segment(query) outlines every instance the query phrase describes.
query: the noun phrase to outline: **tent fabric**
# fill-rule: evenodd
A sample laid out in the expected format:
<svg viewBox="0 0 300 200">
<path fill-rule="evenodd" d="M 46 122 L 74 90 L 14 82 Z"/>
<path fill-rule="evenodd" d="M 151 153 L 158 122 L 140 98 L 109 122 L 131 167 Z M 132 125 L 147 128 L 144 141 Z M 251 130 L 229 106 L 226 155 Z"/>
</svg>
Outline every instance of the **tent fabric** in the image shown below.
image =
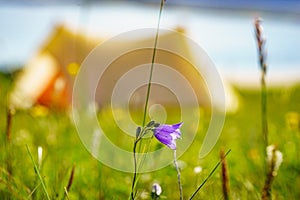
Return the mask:
<svg viewBox="0 0 300 200">
<path fill-rule="evenodd" d="M 41 104 L 50 107 L 57 107 L 65 109 L 71 105 L 73 84 L 81 64 L 87 56 L 97 45 L 101 43 L 100 39 L 91 38 L 80 32 L 76 32 L 69 30 L 65 25 L 58 25 L 45 41 L 40 50 L 35 55 L 26 65 L 22 73 L 16 81 L 14 90 L 11 95 L 11 104 L 18 108 L 28 108 L 35 104 Z M 151 58 L 153 49 L 145 49 L 141 51 L 133 51 L 121 56 L 112 63 L 100 80 L 93 80 L 98 82 L 98 86 L 95 95 L 95 101 L 101 107 L 111 103 L 114 88 L 120 78 L 127 72 L 139 65 L 145 64 L 145 60 L 151 62 Z M 210 96 L 204 78 L 193 65 L 183 58 L 173 55 L 169 52 L 157 49 L 156 62 L 173 68 L 185 78 L 189 83 L 196 95 L 199 105 L 203 107 L 210 107 L 211 103 Z M 170 106 L 178 106 L 179 104 L 175 94 L 167 88 L 154 83 L 151 92 L 151 102 L 154 104 L 162 104 Z M 164 34 L 162 33 L 159 38 L 159 42 L 168 44 L 171 48 L 180 48 L 192 54 L 193 53 L 184 39 L 180 41 L 174 41 L 172 33 Z M 146 86 L 144 85 L 136 90 L 132 95 L 129 105 L 142 106 L 145 100 Z M 154 77 L 165 79 L 171 83 L 181 85 L 180 81 L 168 76 L 159 67 L 154 72 Z M 235 107 L 238 103 L 233 91 L 227 84 L 226 95 L 230 101 L 227 110 Z M 141 44 L 153 42 L 153 35 L 146 38 L 138 38 L 132 42 Z M 128 102 L 129 100 L 125 98 L 117 98 L 117 103 L 121 105 Z M 138 73 L 134 76 L 147 79 L 148 75 Z M 124 91 L 120 95 L 126 96 L 129 91 Z M 128 42 L 123 43 L 121 42 L 115 46 L 129 44 Z M 190 104 L 189 99 L 185 98 L 185 104 Z M 92 78 L 93 71 L 98 69 L 94 69 L 89 72 Z M 182 83 L 182 91 L 187 89 Z M 107 51 L 108 56 L 113 48 Z M 204 65 L 199 67 L 205 68 Z"/>
</svg>

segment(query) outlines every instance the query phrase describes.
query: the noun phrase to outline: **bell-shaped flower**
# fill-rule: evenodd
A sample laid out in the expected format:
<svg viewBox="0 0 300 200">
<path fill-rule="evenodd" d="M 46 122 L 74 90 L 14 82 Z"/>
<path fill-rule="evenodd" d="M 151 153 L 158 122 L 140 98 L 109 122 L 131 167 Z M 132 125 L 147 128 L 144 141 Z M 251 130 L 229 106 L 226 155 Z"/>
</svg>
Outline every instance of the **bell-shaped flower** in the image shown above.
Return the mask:
<svg viewBox="0 0 300 200">
<path fill-rule="evenodd" d="M 181 137 L 180 126 L 181 128 L 182 122 L 179 122 L 181 123 L 170 125 L 166 124 L 162 124 L 155 128 L 154 131 L 154 136 L 162 143 L 166 145 L 170 148 L 174 150 L 176 150 L 176 139 L 180 139 Z"/>
</svg>

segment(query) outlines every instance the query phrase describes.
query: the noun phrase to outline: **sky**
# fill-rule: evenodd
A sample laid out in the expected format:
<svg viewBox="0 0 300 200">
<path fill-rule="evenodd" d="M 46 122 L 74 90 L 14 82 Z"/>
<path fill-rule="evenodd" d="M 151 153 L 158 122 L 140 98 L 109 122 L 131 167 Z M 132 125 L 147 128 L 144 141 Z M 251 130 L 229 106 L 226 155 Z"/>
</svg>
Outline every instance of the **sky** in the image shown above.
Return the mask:
<svg viewBox="0 0 300 200">
<path fill-rule="evenodd" d="M 270 79 L 275 80 L 299 80 L 300 74 L 300 15 L 296 11 L 284 9 L 281 13 L 276 8 L 274 12 L 265 10 L 225 9 L 209 9 L 193 6 L 179 6 L 166 4 L 163 12 L 161 24 L 161 28 L 174 29 L 179 26 L 186 30 L 186 35 L 200 45 L 207 53 L 214 62 L 220 73 L 234 81 L 254 82 L 253 77 L 259 74 L 257 62 L 257 54 L 254 33 L 253 21 L 256 16 L 260 16 L 263 20 L 264 34 L 267 41 L 267 60 L 270 70 Z M 57 23 L 62 23 L 71 27 L 75 30 L 82 30 L 89 35 L 107 39 L 124 32 L 136 29 L 156 27 L 159 4 L 148 4 L 120 1 L 119 2 L 101 3 L 90 6 L 74 5 L 70 4 L 62 5 L 37 5 L 31 6 L 18 3 L 0 6 L 0 71 L 12 70 L 17 66 L 23 66 L 45 41 Z"/>
</svg>

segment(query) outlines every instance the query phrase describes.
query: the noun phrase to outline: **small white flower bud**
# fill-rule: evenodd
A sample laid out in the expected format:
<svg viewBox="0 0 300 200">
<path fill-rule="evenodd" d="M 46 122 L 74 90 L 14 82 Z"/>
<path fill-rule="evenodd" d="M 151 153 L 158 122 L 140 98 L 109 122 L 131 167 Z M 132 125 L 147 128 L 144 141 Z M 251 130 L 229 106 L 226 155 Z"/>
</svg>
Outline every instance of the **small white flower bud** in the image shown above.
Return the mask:
<svg viewBox="0 0 300 200">
<path fill-rule="evenodd" d="M 161 192 L 162 194 L 162 189 L 160 185 L 158 183 L 154 183 L 152 186 L 152 193 L 158 196 L 160 196 Z"/>
<path fill-rule="evenodd" d="M 202 167 L 200 166 L 196 166 L 194 169 L 194 173 L 197 174 L 201 172 L 202 172 Z"/>
<path fill-rule="evenodd" d="M 39 146 L 38 149 L 38 167 L 41 168 L 42 162 L 42 158 L 43 150 L 41 146 Z"/>
<path fill-rule="evenodd" d="M 273 172 L 272 171 L 273 176 L 276 176 L 277 174 L 277 172 L 280 166 L 283 161 L 283 157 L 282 153 L 278 150 L 277 151 L 275 145 L 269 145 L 266 150 L 267 150 L 267 161 L 269 166 L 273 165 L 272 164 L 273 161 L 274 163 Z M 274 158 L 274 161 L 273 160 Z"/>
</svg>

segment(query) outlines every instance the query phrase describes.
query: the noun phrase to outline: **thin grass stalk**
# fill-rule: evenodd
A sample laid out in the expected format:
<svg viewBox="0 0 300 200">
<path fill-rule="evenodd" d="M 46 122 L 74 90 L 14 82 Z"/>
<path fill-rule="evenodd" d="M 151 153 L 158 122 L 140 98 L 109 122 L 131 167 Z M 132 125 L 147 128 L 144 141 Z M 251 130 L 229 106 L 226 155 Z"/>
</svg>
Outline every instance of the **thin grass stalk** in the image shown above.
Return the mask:
<svg viewBox="0 0 300 200">
<path fill-rule="evenodd" d="M 144 127 L 146 122 L 147 111 L 149 100 L 151 88 L 152 82 L 152 78 L 153 74 L 154 64 L 156 56 L 157 46 L 158 38 L 159 34 L 160 26 L 161 17 L 164 4 L 164 0 L 161 0 L 159 15 L 158 20 L 156 32 L 155 38 L 153 51 L 151 65 L 150 70 L 148 83 L 146 97 L 145 105 L 143 115 L 142 127 Z"/>
<path fill-rule="evenodd" d="M 183 193 L 181 181 L 181 176 L 180 169 L 179 169 L 177 160 L 176 155 L 176 150 L 174 150 L 174 163 L 177 173 L 177 178 L 178 186 L 180 194 L 180 200 L 183 200 Z"/>
<path fill-rule="evenodd" d="M 8 144 L 10 143 L 11 139 L 11 131 L 12 123 L 13 113 L 12 109 L 8 108 L 7 110 L 7 114 L 6 119 L 7 117 L 6 128 L 6 139 Z"/>
<path fill-rule="evenodd" d="M 27 197 L 27 199 L 31 199 L 31 198 L 36 191 L 40 185 L 42 183 L 37 183 L 39 184 L 35 186 L 35 187 L 30 193 Z"/>
<path fill-rule="evenodd" d="M 275 147 L 272 152 L 272 157 L 268 172 L 266 178 L 264 186 L 262 190 L 262 198 L 260 199 L 264 200 L 268 200 L 271 199 L 271 186 L 275 176 L 274 175 L 274 171 L 276 159 L 275 153 L 276 149 Z"/>
<path fill-rule="evenodd" d="M 75 165 L 73 165 L 70 175 L 67 187 L 66 186 L 66 191 L 69 192 L 74 180 L 75 169 Z"/>
<path fill-rule="evenodd" d="M 204 180 L 198 187 L 195 191 L 191 196 L 189 199 L 190 200 L 192 200 L 200 190 L 205 184 L 208 180 L 214 173 L 221 163 L 222 161 L 221 159 L 215 166 L 211 172 L 209 174 Z M 231 151 L 231 149 L 230 149 L 225 153 L 224 158 L 224 160 Z"/>
<path fill-rule="evenodd" d="M 33 163 L 35 172 L 36 172 L 41 184 L 46 196 L 47 200 L 50 200 L 50 197 L 48 193 L 45 185 L 41 175 L 39 171 L 38 167 L 34 161 L 33 157 L 29 149 L 28 145 L 26 145 L 27 150 L 32 162 Z"/>
<path fill-rule="evenodd" d="M 12 173 L 12 160 L 11 143 L 11 137 L 12 125 L 13 111 L 11 108 L 7 108 L 6 119 L 7 117 L 6 126 L 6 152 L 7 154 L 5 159 L 6 165 L 6 169 L 8 173 L 8 180 L 7 185 L 8 191 L 11 191 Z"/>
<path fill-rule="evenodd" d="M 139 164 L 138 170 L 141 170 L 142 167 L 144 162 L 147 158 L 148 153 L 150 149 L 152 140 L 153 138 L 153 134 L 149 139 L 149 141 L 147 145 L 145 145 L 145 146 L 142 151 L 142 152 L 146 152 L 143 156 Z"/>
<path fill-rule="evenodd" d="M 261 104 L 262 122 L 262 131 L 264 136 L 265 146 L 266 148 L 268 145 L 268 129 L 267 112 L 267 88 L 265 80 L 265 73 L 262 73 L 261 78 Z"/>
<path fill-rule="evenodd" d="M 146 122 L 147 112 L 147 111 L 149 100 L 150 95 L 152 78 L 153 74 L 154 64 L 156 56 L 157 44 L 159 34 L 161 17 L 164 3 L 166 1 L 162 0 L 161 1 L 160 8 L 157 26 L 155 38 L 153 51 L 151 65 L 150 70 L 148 83 L 146 97 L 143 115 L 142 127 L 144 127 Z M 130 199 L 133 200 L 135 199 L 135 193 L 136 195 L 135 189 L 137 177 L 137 164 L 136 149 L 139 142 L 139 149 L 140 149 L 142 144 L 136 139 L 134 142 L 133 148 L 134 164 L 134 173 L 133 178 L 131 191 L 130 195 Z"/>
<path fill-rule="evenodd" d="M 150 71 L 149 75 L 149 79 L 148 83 L 147 92 L 144 110 L 143 120 L 142 124 L 143 126 L 141 127 L 144 127 L 146 123 L 147 110 L 150 94 L 152 81 L 152 77 L 154 66 L 155 59 L 156 55 L 158 38 L 159 34 L 161 17 L 165 0 L 161 0 L 161 2 L 158 20 L 156 32 L 154 45 L 152 58 Z M 144 148 L 142 152 L 145 154 L 140 162 L 140 166 L 139 169 L 141 168 L 145 160 L 150 149 L 150 145 L 153 138 L 153 136 L 152 136 L 146 146 L 146 148 Z M 139 144 L 139 152 L 141 152 L 142 140 L 141 140 Z"/>
<path fill-rule="evenodd" d="M 258 48 L 259 62 L 261 73 L 261 78 L 260 82 L 261 86 L 261 114 L 262 132 L 264 140 L 264 149 L 263 147 L 264 151 L 268 145 L 268 131 L 267 110 L 267 92 L 266 79 L 265 81 L 267 70 L 266 58 L 265 45 L 266 41 L 264 37 L 263 36 L 263 29 L 261 25 L 261 19 L 257 18 L 255 20 L 255 29 L 257 44 Z"/>
<path fill-rule="evenodd" d="M 224 152 L 224 149 L 221 149 L 220 154 L 221 163 L 222 168 L 221 172 L 222 182 L 222 188 L 224 200 L 229 200 L 230 198 L 230 191 L 229 174 L 228 167 Z"/>
<path fill-rule="evenodd" d="M 63 199 L 65 199 L 66 196 L 67 198 L 67 200 L 71 199 L 69 197 L 68 191 L 66 187 L 64 187 L 64 194 L 65 194 Z"/>
</svg>

